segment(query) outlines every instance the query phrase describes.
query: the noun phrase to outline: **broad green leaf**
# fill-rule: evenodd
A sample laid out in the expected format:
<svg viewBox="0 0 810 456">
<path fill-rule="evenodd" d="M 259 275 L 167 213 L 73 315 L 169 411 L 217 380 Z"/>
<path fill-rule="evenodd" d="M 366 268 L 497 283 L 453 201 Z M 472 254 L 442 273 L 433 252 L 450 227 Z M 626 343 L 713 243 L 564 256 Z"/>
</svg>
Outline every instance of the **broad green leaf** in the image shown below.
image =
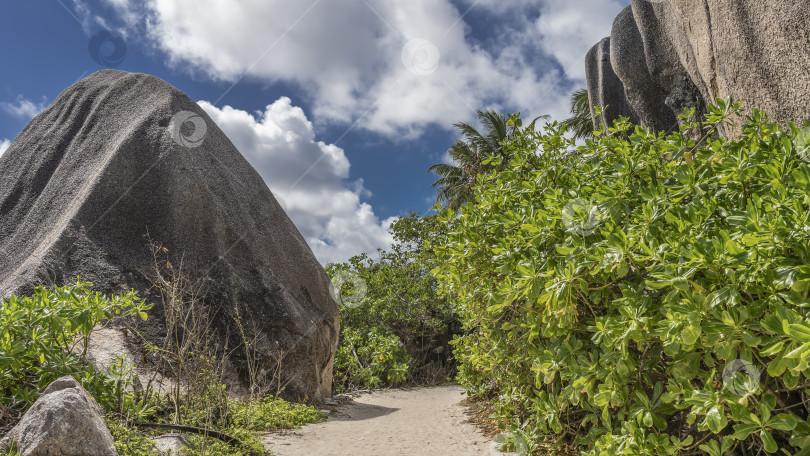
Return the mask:
<svg viewBox="0 0 810 456">
<path fill-rule="evenodd" d="M 767 367 L 767 371 L 770 376 L 777 377 L 782 375 L 785 371 L 788 365 L 788 360 L 780 355 L 772 360 Z"/>
<path fill-rule="evenodd" d="M 677 289 L 683 291 L 688 291 L 690 287 L 689 286 L 688 280 L 684 277 L 677 277 L 672 280 L 672 285 Z"/>
<path fill-rule="evenodd" d="M 760 437 L 763 443 L 763 446 L 766 451 L 770 453 L 774 453 L 778 450 L 778 446 L 770 432 L 764 429 L 760 430 Z"/>
<path fill-rule="evenodd" d="M 761 356 L 771 356 L 775 355 L 781 351 L 786 341 L 782 340 L 759 352 Z"/>
<path fill-rule="evenodd" d="M 726 249 L 733 255 L 737 255 L 745 252 L 745 251 L 738 243 L 731 239 L 729 239 L 725 244 Z"/>
<path fill-rule="evenodd" d="M 655 281 L 645 280 L 645 284 L 649 287 L 653 289 L 662 289 L 667 287 L 671 285 L 673 281 L 664 280 L 666 281 Z"/>
<path fill-rule="evenodd" d="M 785 358 L 790 359 L 794 359 L 805 358 L 810 355 L 810 342 L 807 342 L 785 355 Z"/>
<path fill-rule="evenodd" d="M 712 407 L 707 413 L 706 418 L 706 422 L 710 430 L 714 433 L 718 433 L 727 426 L 728 422 L 722 407 Z"/>
<path fill-rule="evenodd" d="M 787 431 L 791 431 L 797 426 L 797 422 L 795 418 L 789 414 L 783 413 L 775 416 L 770 420 L 768 421 L 767 426 L 771 427 L 778 430 Z"/>
<path fill-rule="evenodd" d="M 761 342 L 761 338 L 754 335 L 752 332 L 748 331 L 744 331 L 743 334 L 743 340 L 746 345 L 750 347 L 754 347 L 758 346 Z"/>
<path fill-rule="evenodd" d="M 750 434 L 760 429 L 760 425 L 756 424 L 737 424 L 733 426 L 734 432 L 733 437 L 738 440 L 743 440 L 747 438 Z"/>
<path fill-rule="evenodd" d="M 789 336 L 798 341 L 804 343 L 810 342 L 810 326 L 805 323 L 801 323 L 799 324 L 790 324 L 787 331 Z"/>
<path fill-rule="evenodd" d="M 681 337 L 685 345 L 692 345 L 697 342 L 698 338 L 700 337 L 701 333 L 700 329 L 691 325 L 684 327 L 681 333 Z"/>
<path fill-rule="evenodd" d="M 796 278 L 796 272 L 791 268 L 781 268 L 777 270 L 773 284 L 779 289 L 783 289 L 792 287 L 795 282 Z"/>
</svg>

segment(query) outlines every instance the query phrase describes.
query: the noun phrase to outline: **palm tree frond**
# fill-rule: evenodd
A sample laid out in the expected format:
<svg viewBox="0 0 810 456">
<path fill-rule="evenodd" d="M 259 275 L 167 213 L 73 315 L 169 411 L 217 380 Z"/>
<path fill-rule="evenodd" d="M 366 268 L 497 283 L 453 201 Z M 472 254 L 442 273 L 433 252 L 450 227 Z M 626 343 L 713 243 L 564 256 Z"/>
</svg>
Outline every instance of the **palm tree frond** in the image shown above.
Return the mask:
<svg viewBox="0 0 810 456">
<path fill-rule="evenodd" d="M 510 133 L 506 117 L 494 110 L 477 110 L 476 115 L 483 128 L 480 131 L 470 124 L 465 122 L 454 123 L 454 127 L 460 132 L 461 138 L 452 144 L 448 152 L 454 162 L 453 164 L 442 163 L 436 164 L 428 168 L 428 172 L 433 172 L 440 178 L 431 185 L 437 189 L 437 201 L 442 203 L 445 208 L 456 210 L 465 204 L 474 202 L 474 194 L 472 189 L 479 175 L 497 172 L 492 165 L 483 165 L 487 159 L 501 156 L 503 164 L 512 157 L 505 156 L 502 145 L 503 141 L 509 137 Z"/>
<path fill-rule="evenodd" d="M 595 128 L 591 112 L 589 96 L 587 89 L 580 89 L 573 92 L 570 99 L 572 116 L 561 123 L 567 126 L 576 138 L 593 138 Z"/>
</svg>

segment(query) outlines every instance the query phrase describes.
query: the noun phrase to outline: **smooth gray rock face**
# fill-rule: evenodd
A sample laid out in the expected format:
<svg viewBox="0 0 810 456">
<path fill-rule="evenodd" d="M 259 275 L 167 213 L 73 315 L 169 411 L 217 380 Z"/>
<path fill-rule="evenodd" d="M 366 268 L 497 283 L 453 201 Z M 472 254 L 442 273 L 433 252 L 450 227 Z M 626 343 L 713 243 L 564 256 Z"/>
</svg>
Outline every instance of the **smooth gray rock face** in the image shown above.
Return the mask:
<svg viewBox="0 0 810 456">
<path fill-rule="evenodd" d="M 31 292 L 36 285 L 63 284 L 79 276 L 94 283 L 94 289 L 110 294 L 132 288 L 154 305 L 148 322 L 140 328 L 151 342 L 161 342 L 164 329 L 160 300 L 147 277 L 154 263 L 145 235 L 167 248 L 173 265 L 183 264 L 184 274 L 195 283 L 204 283 L 205 303 L 217 325 L 210 339 L 220 347 L 238 348 L 242 341 L 230 315 L 237 307 L 257 351 L 259 373 L 273 376 L 280 366 L 284 397 L 319 399 L 331 395 L 332 365 L 338 337 L 338 309 L 329 292 L 330 280 L 306 243 L 273 196 L 263 180 L 204 111 L 186 95 L 156 77 L 104 69 L 66 89 L 50 107 L 31 120 L 0 159 L 0 297 Z M 243 348 L 234 350 L 234 382 L 247 381 Z"/>
<path fill-rule="evenodd" d="M 624 86 L 614 71 L 610 61 L 611 49 L 611 38 L 605 38 L 592 47 L 586 55 L 586 77 L 592 116 L 595 116 L 594 106 L 600 106 L 605 108 L 600 116 L 594 118 L 594 127 L 598 128 L 601 124 L 609 126 L 620 116 L 629 117 L 633 123 L 638 123 L 638 118 L 626 98 Z"/>
<path fill-rule="evenodd" d="M 673 118 L 687 108 L 694 108 L 700 118 L 705 112 L 705 106 L 717 99 L 731 97 L 742 102 L 746 113 L 755 108 L 763 108 L 778 123 L 800 122 L 810 117 L 810 10 L 810 2 L 803 0 L 666 0 L 659 2 L 632 0 L 632 5 L 618 16 L 611 33 L 611 58 L 613 69 L 624 85 L 630 103 L 639 116 L 640 124 L 659 128 L 670 125 Z M 736 134 L 738 125 L 720 132 L 726 136 Z"/>
<path fill-rule="evenodd" d="M 25 414 L 21 420 L 0 443 L 0 451 L 6 451 L 12 440 L 21 456 L 117 456 L 112 436 L 106 426 L 101 409 L 87 392 L 72 377 L 66 376 L 57 380 L 49 386 Z"/>
<path fill-rule="evenodd" d="M 647 70 L 655 83 L 664 95 L 664 104 L 668 107 L 669 111 L 662 111 L 659 115 L 666 118 L 667 123 L 670 120 L 670 110 L 673 118 L 682 113 L 687 108 L 695 108 L 695 118 L 689 120 L 700 120 L 706 115 L 705 103 L 699 91 L 682 65 L 669 37 L 664 31 L 655 13 L 655 4 L 647 0 L 641 0 L 632 2 L 632 13 L 642 41 Z"/>
<path fill-rule="evenodd" d="M 613 24 L 611 35 L 610 61 L 614 71 L 623 84 L 626 97 L 639 119 L 641 126 L 666 131 L 677 127 L 676 117 L 665 103 L 666 96 L 658 82 L 649 72 L 643 41 L 634 17 L 632 8 L 628 6 L 618 15 Z"/>
</svg>

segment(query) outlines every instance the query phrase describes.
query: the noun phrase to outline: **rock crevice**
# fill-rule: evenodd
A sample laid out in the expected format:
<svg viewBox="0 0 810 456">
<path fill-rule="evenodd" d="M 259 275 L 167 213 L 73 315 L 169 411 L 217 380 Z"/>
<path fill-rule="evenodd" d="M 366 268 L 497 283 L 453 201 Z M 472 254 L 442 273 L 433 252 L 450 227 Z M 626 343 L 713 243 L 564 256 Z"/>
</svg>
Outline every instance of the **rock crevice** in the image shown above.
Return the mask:
<svg viewBox="0 0 810 456">
<path fill-rule="evenodd" d="M 676 127 L 675 118 L 687 108 L 694 108 L 698 117 L 705 115 L 705 107 L 717 98 L 724 99 L 730 97 L 742 102 L 747 113 L 754 108 L 764 109 L 778 123 L 800 122 L 810 118 L 810 40 L 810 3 L 802 0 L 666 0 L 659 2 L 632 0 L 632 4 L 620 13 L 613 25 L 610 40 L 610 64 L 621 83 L 622 91 L 615 82 L 603 83 L 596 77 L 595 68 L 586 58 L 587 81 L 591 105 L 600 105 L 606 100 L 612 100 L 607 115 L 595 120 L 596 126 L 603 125 L 620 116 L 627 116 L 643 126 L 666 130 Z M 721 132 L 725 135 L 735 134 L 739 126 L 733 126 Z"/>
</svg>

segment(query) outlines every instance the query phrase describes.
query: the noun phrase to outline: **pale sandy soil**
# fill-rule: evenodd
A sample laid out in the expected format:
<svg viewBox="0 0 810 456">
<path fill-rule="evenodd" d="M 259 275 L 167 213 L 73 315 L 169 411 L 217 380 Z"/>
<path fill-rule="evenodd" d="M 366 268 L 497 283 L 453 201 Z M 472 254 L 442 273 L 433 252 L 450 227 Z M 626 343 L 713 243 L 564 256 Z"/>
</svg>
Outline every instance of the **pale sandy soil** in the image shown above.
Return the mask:
<svg viewBox="0 0 810 456">
<path fill-rule="evenodd" d="M 263 437 L 264 445 L 274 454 L 280 456 L 328 456 L 332 455 L 373 456 L 403 455 L 414 456 L 472 456 L 476 455 L 507 456 L 495 449 L 493 443 L 484 437 L 470 424 L 463 423 L 466 419 L 464 407 L 458 403 L 464 399 L 463 390 L 458 385 L 441 387 L 378 391 L 356 397 L 353 402 L 338 407 L 326 422 L 311 424 L 299 430 L 268 434 Z"/>
</svg>

